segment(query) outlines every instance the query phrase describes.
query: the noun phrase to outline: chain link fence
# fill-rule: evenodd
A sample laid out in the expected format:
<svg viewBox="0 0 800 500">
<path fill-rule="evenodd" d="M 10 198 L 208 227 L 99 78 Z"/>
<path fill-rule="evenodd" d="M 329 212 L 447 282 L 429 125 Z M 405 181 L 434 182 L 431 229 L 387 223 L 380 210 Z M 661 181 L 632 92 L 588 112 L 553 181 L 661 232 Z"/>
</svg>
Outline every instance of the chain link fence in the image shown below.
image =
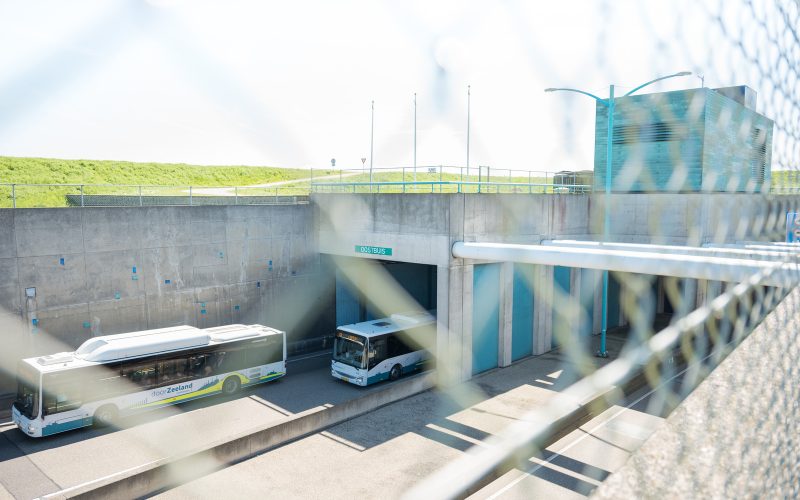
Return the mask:
<svg viewBox="0 0 800 500">
<path fill-rule="evenodd" d="M 592 191 L 584 208 L 570 212 L 562 196 L 549 212 L 520 205 L 517 197 L 498 197 L 449 223 L 483 243 L 510 250 L 508 259 L 450 256 L 437 270 L 448 273 L 447 287 L 464 293 L 462 302 L 438 304 L 439 311 L 467 303 L 469 326 L 442 317 L 426 348 L 436 356 L 437 388 L 390 425 L 376 416 L 329 430 L 341 453 L 333 496 L 373 495 L 412 498 L 536 498 L 559 494 L 615 498 L 629 494 L 645 497 L 681 496 L 703 491 L 705 496 L 797 497 L 800 476 L 796 429 L 800 416 L 796 396 L 797 319 L 800 254 L 795 244 L 785 244 L 787 215 L 800 209 L 800 1 L 793 0 L 682 1 L 671 4 L 674 25 L 663 25 L 655 2 L 625 3 L 634 20 L 656 40 L 649 68 L 654 77 L 665 74 L 664 61 L 687 61 L 701 84 L 683 91 L 647 94 L 632 86 L 612 96 L 594 89 L 585 104 L 596 109 L 593 176 L 589 182 L 574 172 L 543 174 L 491 168 L 423 167 L 424 172 L 401 169 L 343 171 L 339 180 L 313 182 L 298 194 L 290 188 L 214 188 L 122 186 L 40 186 L 0 185 L 0 204 L 19 207 L 43 206 L 42 192 L 71 206 L 116 206 L 298 203 L 311 191 L 325 193 L 489 193 L 547 194 Z M 670 434 L 663 461 L 680 465 L 651 473 L 637 448 L 658 457 L 646 434 L 624 442 L 608 438 L 599 456 L 579 453 L 582 445 L 556 446 L 576 432 L 603 437 L 585 426 L 611 409 L 645 415 L 672 429 L 688 419 L 696 434 Z M 411 288 L 403 272 L 393 275 L 372 263 L 356 264 L 332 257 L 334 269 L 374 319 L 425 307 Z M 499 368 L 498 342 L 479 344 L 474 340 L 515 314 L 502 300 L 494 265 L 504 262 L 537 266 L 510 279 L 514 293 L 527 293 L 532 317 L 513 320 L 534 324 L 539 342 L 515 363 Z M 330 221 L 328 241 L 347 241 L 360 222 L 388 238 L 404 226 L 380 220 L 372 196 L 356 197 L 336 213 L 320 208 L 319 218 Z M 534 262 L 531 256 L 547 244 L 587 256 L 583 265 Z M 596 53 L 608 54 L 616 5 L 605 1 Z M 477 370 L 465 360 L 485 352 L 495 361 L 485 370 Z M 326 456 L 315 449 L 294 483 Z M 498 291 L 485 305 L 473 301 L 483 286 Z M 579 125 L 566 113 L 558 124 L 567 136 Z M 418 256 L 428 251 L 416 238 L 431 228 L 420 226 L 411 238 Z M 521 15 L 515 17 L 522 42 L 531 30 Z M 757 443 L 749 435 L 764 427 L 777 430 Z M 607 54 L 593 63 L 614 78 Z M 547 220 L 549 233 L 531 230 L 530 221 Z M 733 268 L 727 277 L 709 278 L 704 271 Z M 629 270 L 629 262 L 650 262 L 649 272 Z M 612 453 L 625 452 L 621 466 L 610 467 Z M 696 471 L 715 472 L 710 489 Z M 747 475 L 753 457 L 760 459 L 759 474 Z M 584 248 L 566 239 L 597 243 L 599 248 Z M 760 360 L 774 365 L 770 370 L 746 365 Z M 737 385 L 763 394 L 736 394 Z M 404 468 L 395 465 L 409 455 L 414 463 Z M 555 367 L 543 376 L 536 371 L 539 365 Z M 444 235 L 447 247 L 461 240 Z M 365 491 L 365 480 L 382 483 Z M 720 87 L 705 86 L 712 77 Z M 748 377 L 764 385 L 745 383 Z"/>
</svg>

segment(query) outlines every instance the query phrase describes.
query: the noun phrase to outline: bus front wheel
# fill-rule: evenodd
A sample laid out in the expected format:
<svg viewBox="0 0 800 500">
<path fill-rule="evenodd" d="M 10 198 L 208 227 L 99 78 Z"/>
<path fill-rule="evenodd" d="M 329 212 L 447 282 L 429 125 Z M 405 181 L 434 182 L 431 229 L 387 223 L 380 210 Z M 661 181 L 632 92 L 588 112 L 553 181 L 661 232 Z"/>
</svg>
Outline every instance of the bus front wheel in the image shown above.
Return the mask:
<svg viewBox="0 0 800 500">
<path fill-rule="evenodd" d="M 234 394 L 239 390 L 241 385 L 240 381 L 238 377 L 230 377 L 223 382 L 222 390 L 223 394 L 230 396 Z"/>
<path fill-rule="evenodd" d="M 106 405 L 101 407 L 95 412 L 94 417 L 94 425 L 101 428 L 113 425 L 116 421 L 118 416 L 118 412 L 117 408 L 113 405 Z"/>
<path fill-rule="evenodd" d="M 401 366 L 399 365 L 394 365 L 391 370 L 389 377 L 391 381 L 394 381 L 400 378 L 401 372 Z"/>
</svg>

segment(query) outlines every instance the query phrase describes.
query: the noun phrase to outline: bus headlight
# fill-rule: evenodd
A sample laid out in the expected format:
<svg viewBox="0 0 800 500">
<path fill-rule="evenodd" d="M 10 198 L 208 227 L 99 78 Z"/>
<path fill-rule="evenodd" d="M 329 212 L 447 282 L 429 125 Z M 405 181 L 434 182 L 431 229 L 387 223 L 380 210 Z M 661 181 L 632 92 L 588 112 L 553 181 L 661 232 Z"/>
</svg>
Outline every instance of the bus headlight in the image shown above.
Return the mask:
<svg viewBox="0 0 800 500">
<path fill-rule="evenodd" d="M 35 429 L 33 424 L 29 424 L 27 427 L 28 431 L 28 433 L 33 433 Z"/>
</svg>

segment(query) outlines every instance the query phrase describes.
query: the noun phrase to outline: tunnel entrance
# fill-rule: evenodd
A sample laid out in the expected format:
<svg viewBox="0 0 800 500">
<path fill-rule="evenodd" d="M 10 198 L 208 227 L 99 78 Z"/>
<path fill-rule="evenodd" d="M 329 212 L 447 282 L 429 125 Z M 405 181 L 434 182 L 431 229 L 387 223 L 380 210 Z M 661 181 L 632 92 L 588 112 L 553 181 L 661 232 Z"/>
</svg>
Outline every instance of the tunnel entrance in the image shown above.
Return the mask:
<svg viewBox="0 0 800 500">
<path fill-rule="evenodd" d="M 394 313 L 410 312 L 404 310 L 403 301 L 397 296 L 403 292 L 411 297 L 416 307 L 427 310 L 435 310 L 437 297 L 437 266 L 400 262 L 350 258 L 338 258 L 336 272 L 336 326 L 350 324 L 385 317 Z M 353 277 L 355 272 L 357 276 L 380 281 L 377 287 L 366 290 L 353 284 L 349 277 Z M 378 303 L 384 304 L 382 309 Z M 391 306 L 394 302 L 396 309 Z"/>
</svg>

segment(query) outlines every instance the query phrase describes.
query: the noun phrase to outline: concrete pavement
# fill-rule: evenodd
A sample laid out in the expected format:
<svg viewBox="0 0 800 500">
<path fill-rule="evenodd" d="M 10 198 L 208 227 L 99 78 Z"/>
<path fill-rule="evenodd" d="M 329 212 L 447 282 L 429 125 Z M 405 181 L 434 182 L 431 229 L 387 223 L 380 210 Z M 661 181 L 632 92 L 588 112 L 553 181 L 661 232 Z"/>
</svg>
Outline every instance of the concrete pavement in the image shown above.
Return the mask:
<svg viewBox="0 0 800 500">
<path fill-rule="evenodd" d="M 461 385 L 454 391 L 432 390 L 401 401 L 227 468 L 159 495 L 160 498 L 241 498 L 270 495 L 292 498 L 397 498 L 412 485 L 466 452 L 469 448 L 521 418 L 532 408 L 543 405 L 559 391 L 574 382 L 580 376 L 563 355 L 554 352 L 524 360 L 513 365 L 475 377 L 472 385 Z M 617 351 L 622 339 L 611 337 L 608 350 Z"/>
</svg>

